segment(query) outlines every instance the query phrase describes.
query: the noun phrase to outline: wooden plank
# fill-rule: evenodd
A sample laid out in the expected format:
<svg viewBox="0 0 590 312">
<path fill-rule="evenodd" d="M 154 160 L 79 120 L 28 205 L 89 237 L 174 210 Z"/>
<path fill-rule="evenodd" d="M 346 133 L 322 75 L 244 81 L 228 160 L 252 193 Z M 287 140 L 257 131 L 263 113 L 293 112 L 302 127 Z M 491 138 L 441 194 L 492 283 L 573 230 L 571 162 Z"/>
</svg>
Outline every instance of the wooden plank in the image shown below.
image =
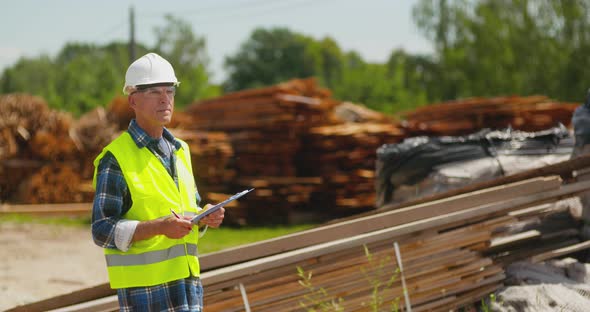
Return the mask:
<svg viewBox="0 0 590 312">
<path fill-rule="evenodd" d="M 66 294 L 50 298 L 29 304 L 18 306 L 7 311 L 15 312 L 36 311 L 46 311 L 65 306 L 69 306 L 77 304 L 81 304 L 88 301 L 105 296 L 104 294 L 113 294 L 116 292 L 111 289 L 108 283 L 92 287 L 83 289 Z M 118 301 L 117 306 L 118 308 Z"/>
<path fill-rule="evenodd" d="M 547 214 L 545 213 L 550 212 L 566 211 L 570 208 L 566 205 L 556 206 L 555 203 L 548 203 L 542 205 L 534 206 L 526 209 L 522 209 L 517 211 L 511 212 L 509 215 L 520 218 L 525 217 L 531 215 L 535 216 Z"/>
<path fill-rule="evenodd" d="M 530 230 L 528 231 L 522 232 L 512 235 L 500 237 L 492 239 L 491 244 L 488 251 L 492 251 L 528 241 L 533 240 L 540 239 L 541 233 L 537 230 Z"/>
<path fill-rule="evenodd" d="M 482 286 L 475 289 L 469 292 L 456 296 L 454 301 L 450 303 L 443 304 L 440 308 L 436 309 L 428 310 L 434 312 L 445 312 L 452 311 L 467 305 L 479 302 L 483 298 L 496 291 L 504 286 L 502 283 L 498 283 L 498 280 L 503 280 L 504 278 L 502 275 L 497 278 L 492 278 L 479 283 L 477 284 Z"/>
<path fill-rule="evenodd" d="M 53 310 L 48 310 L 51 312 L 71 312 L 75 311 L 82 312 L 112 312 L 119 311 L 119 306 L 118 299 L 117 295 L 110 296 L 91 301 L 85 302 L 70 306 Z M 36 310 L 27 310 L 30 311 L 38 311 Z M 37 310 L 40 311 L 46 311 L 44 310 Z"/>
<path fill-rule="evenodd" d="M 415 306 L 416 305 L 412 305 L 412 311 L 417 312 L 427 311 L 431 311 L 435 308 L 441 306 L 449 305 L 453 303 L 456 299 L 456 297 L 454 296 L 450 296 L 434 301 L 428 302 L 428 303 Z M 410 303 L 412 303 L 411 298 L 410 299 Z M 401 305 L 400 303 L 400 307 L 401 309 Z"/>
<path fill-rule="evenodd" d="M 540 254 L 531 257 L 530 260 L 531 262 L 535 263 L 555 258 L 583 250 L 590 248 L 590 241 L 584 241 L 584 242 L 553 250 Z"/>
<path fill-rule="evenodd" d="M 517 261 L 521 261 L 530 260 L 530 257 L 547 252 L 557 248 L 564 248 L 580 243 L 580 239 L 574 238 L 573 239 L 561 240 L 555 240 L 551 242 L 530 246 L 526 249 L 503 250 L 501 254 L 495 257 L 495 262 L 502 265 L 507 265 Z"/>
<path fill-rule="evenodd" d="M 538 178 L 480 191 L 434 202 L 423 204 L 394 211 L 387 211 L 376 215 L 372 215 L 340 223 L 333 224 L 256 243 L 244 245 L 205 255 L 200 260 L 203 267 L 212 268 L 221 267 L 259 257 L 266 256 L 313 245 L 361 233 L 365 233 L 427 218 L 431 216 L 437 216 L 487 203 L 495 202 L 500 198 L 507 200 L 527 194 L 533 194 L 558 188 L 561 183 L 558 178 Z"/>
</svg>

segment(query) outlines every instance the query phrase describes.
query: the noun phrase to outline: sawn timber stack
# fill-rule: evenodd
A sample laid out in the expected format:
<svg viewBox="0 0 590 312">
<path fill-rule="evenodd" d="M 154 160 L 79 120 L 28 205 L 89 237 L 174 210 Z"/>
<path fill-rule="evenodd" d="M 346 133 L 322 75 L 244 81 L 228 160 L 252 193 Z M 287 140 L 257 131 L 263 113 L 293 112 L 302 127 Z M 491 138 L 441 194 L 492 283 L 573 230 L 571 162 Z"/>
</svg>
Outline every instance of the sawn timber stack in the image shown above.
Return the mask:
<svg viewBox="0 0 590 312">
<path fill-rule="evenodd" d="M 382 293 L 387 303 L 400 298 L 402 307 L 406 304 L 403 298 L 393 248 L 395 241 L 400 245 L 405 277 L 413 311 L 446 311 L 476 302 L 503 285 L 505 265 L 509 262 L 524 260 L 538 261 L 588 248 L 588 244 L 581 241 L 577 232 L 579 222 L 571 219 L 560 227 L 536 227 L 519 233 L 509 230 L 510 226 L 537 216 L 541 219 L 564 212 L 563 206 L 553 205 L 561 199 L 573 197 L 590 188 L 590 182 L 563 183 L 558 176 L 547 176 L 513 182 L 397 209 L 380 211 L 298 233 L 201 256 L 206 306 L 209 311 L 244 311 L 244 303 L 240 288 L 244 289 L 252 311 L 302 311 L 298 305 L 308 292 L 298 284 L 297 268 L 313 273 L 311 281 L 314 286 L 325 288 L 331 296 L 342 298 L 346 311 L 364 311 L 360 304 L 369 300 L 372 288 L 363 275 L 361 268 L 376 278 L 386 280 L 394 275 L 397 279 L 394 284 Z M 113 310 L 117 308 L 116 296 L 67 307 L 67 311 L 95 311 L 99 304 L 103 310 Z M 577 168 L 576 164 L 588 164 L 588 157 L 569 161 L 559 168 Z M 368 261 L 363 245 L 368 247 L 374 261 Z M 533 175 L 528 172 L 521 177 Z"/>
<path fill-rule="evenodd" d="M 317 218 L 333 217 L 342 214 L 348 215 L 374 208 L 374 183 L 375 149 L 385 143 L 398 142 L 404 134 L 397 124 L 383 115 L 366 109 L 360 109 L 349 103 L 342 103 L 332 98 L 329 90 L 319 87 L 313 79 L 296 79 L 270 87 L 233 92 L 220 97 L 193 103 L 185 111 L 191 118 L 189 123 L 180 122 L 179 127 L 190 130 L 209 131 L 222 131 L 228 134 L 235 157 L 233 163 L 238 179 L 231 192 L 236 192 L 246 188 L 256 187 L 256 191 L 240 204 L 240 211 L 247 211 L 246 224 L 296 222 L 307 215 Z"/>
</svg>

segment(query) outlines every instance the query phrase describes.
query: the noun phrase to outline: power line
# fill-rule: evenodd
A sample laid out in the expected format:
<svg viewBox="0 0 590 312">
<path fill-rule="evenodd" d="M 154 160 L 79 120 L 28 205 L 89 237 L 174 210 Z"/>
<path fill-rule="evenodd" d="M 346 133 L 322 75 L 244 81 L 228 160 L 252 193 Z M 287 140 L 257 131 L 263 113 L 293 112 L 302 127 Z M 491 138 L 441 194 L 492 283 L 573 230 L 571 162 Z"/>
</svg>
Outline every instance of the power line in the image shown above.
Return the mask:
<svg viewBox="0 0 590 312">
<path fill-rule="evenodd" d="M 277 10 L 281 10 L 303 8 L 304 5 L 315 4 L 322 0 L 306 0 L 302 1 L 298 0 L 294 2 L 284 1 L 279 2 L 271 0 L 254 0 L 247 2 L 242 2 L 241 5 L 230 5 L 213 7 L 213 6 L 203 8 L 196 10 L 187 10 L 172 12 L 170 14 L 183 17 L 197 15 L 203 15 L 199 21 L 200 22 L 205 22 L 205 24 L 213 24 L 217 22 L 227 23 L 227 19 L 232 19 L 245 17 L 254 18 L 270 13 Z M 212 10 L 217 11 L 227 8 L 231 9 L 220 12 L 222 14 L 208 14 L 203 11 Z M 141 16 L 145 17 L 154 17 L 154 14 L 149 13 Z M 157 14 L 158 18 L 162 16 L 162 11 Z M 255 12 L 243 12 L 246 10 L 251 11 Z M 215 20 L 211 23 L 206 21 Z M 267 9 L 262 11 L 257 9 Z"/>
<path fill-rule="evenodd" d="M 170 12 L 171 14 L 187 16 L 188 15 L 199 15 L 205 13 L 208 11 L 216 11 L 230 9 L 232 10 L 244 8 L 249 8 L 253 7 L 260 6 L 260 4 L 272 3 L 276 3 L 276 0 L 253 0 L 251 1 L 245 1 L 238 4 L 227 4 L 219 6 L 211 6 L 190 10 L 183 10 L 174 12 Z M 163 14 L 160 12 L 156 13 L 148 13 L 148 17 L 156 16 L 160 16 Z"/>
<path fill-rule="evenodd" d="M 127 30 L 128 28 L 128 19 L 126 18 L 117 24 L 113 26 L 108 28 L 107 30 L 103 32 L 99 35 L 96 37 L 101 38 L 108 36 L 106 35 L 111 35 L 112 33 L 116 31 Z"/>
</svg>

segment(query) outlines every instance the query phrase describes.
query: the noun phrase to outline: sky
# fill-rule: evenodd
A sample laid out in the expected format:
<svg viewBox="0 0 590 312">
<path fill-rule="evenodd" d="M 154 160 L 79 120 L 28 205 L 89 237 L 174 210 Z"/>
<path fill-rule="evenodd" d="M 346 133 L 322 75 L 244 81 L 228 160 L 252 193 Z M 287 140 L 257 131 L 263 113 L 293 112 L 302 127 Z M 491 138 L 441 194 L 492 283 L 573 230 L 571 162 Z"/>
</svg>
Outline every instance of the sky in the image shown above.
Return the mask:
<svg viewBox="0 0 590 312">
<path fill-rule="evenodd" d="M 0 0 L 0 72 L 5 68 L 13 65 L 22 57 L 37 57 L 44 54 L 54 58 L 65 44 L 73 42 L 99 44 L 129 41 L 129 13 L 132 6 L 135 13 L 136 40 L 152 47 L 155 42 L 154 28 L 166 26 L 164 15 L 171 14 L 190 24 L 195 35 L 206 39 L 206 50 L 210 60 L 209 71 L 213 74 L 211 81 L 220 82 L 227 77 L 222 65 L 225 57 L 236 53 L 243 42 L 247 41 L 254 29 L 261 28 L 285 27 L 292 31 L 306 35 L 318 40 L 328 36 L 334 39 L 343 51 L 356 51 L 368 62 L 385 62 L 393 50 L 402 49 L 410 53 L 431 53 L 432 45 L 417 28 L 412 17 L 412 8 L 419 0 L 195 0 L 191 1 L 169 0 L 164 1 L 114 0 L 89 1 L 77 0 L 20 0 L 16 1 Z"/>
</svg>

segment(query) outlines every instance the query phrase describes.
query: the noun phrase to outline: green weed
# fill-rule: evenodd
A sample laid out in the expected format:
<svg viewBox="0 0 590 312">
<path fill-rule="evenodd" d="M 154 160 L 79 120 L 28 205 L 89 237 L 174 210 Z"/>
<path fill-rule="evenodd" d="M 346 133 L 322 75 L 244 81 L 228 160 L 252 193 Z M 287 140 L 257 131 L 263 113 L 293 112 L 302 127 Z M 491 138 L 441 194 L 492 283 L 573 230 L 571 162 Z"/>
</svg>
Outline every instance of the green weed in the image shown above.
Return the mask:
<svg viewBox="0 0 590 312">
<path fill-rule="evenodd" d="M 395 272 L 384 281 L 382 277 L 387 276 L 392 273 L 386 271 L 386 265 L 392 261 L 391 257 L 381 257 L 378 261 L 370 252 L 367 246 L 363 244 L 365 255 L 368 261 L 367 265 L 361 266 L 360 270 L 367 282 L 371 287 L 371 295 L 368 302 L 362 302 L 361 305 L 368 308 L 374 312 L 382 311 L 385 301 L 383 295 L 385 291 L 393 286 L 399 275 L 399 268 L 396 268 Z M 322 287 L 315 287 L 312 282 L 312 272 L 305 272 L 304 269 L 298 266 L 297 273 L 300 279 L 299 284 L 303 286 L 308 292 L 299 303 L 300 307 L 304 309 L 308 312 L 327 311 L 344 311 L 344 299 L 340 297 L 335 297 L 329 294 L 327 290 Z M 399 297 L 389 304 L 387 311 L 395 312 L 399 311 Z"/>
</svg>

